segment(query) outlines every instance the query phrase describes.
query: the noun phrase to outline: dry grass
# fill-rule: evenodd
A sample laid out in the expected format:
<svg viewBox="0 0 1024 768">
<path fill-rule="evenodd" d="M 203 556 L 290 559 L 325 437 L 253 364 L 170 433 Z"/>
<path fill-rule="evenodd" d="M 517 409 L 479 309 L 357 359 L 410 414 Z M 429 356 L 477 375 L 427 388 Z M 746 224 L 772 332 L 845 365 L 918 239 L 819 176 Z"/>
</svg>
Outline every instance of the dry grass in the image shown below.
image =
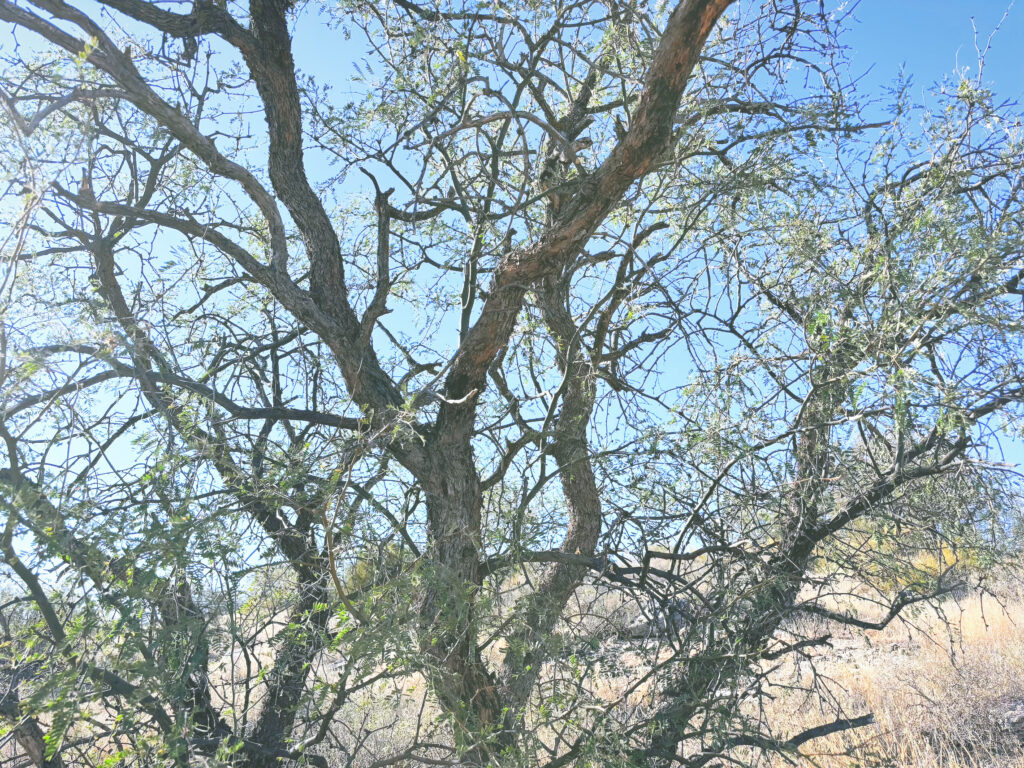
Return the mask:
<svg viewBox="0 0 1024 768">
<path fill-rule="evenodd" d="M 807 743 L 797 764 L 802 767 L 887 766 L 893 768 L 1024 768 L 1024 739 L 1007 731 L 1004 716 L 1013 702 L 1024 702 L 1024 600 L 1015 595 L 999 601 L 990 596 L 973 596 L 914 613 L 906 623 L 893 624 L 880 633 L 847 633 L 814 660 L 814 673 L 810 668 L 786 670 L 780 684 L 815 684 L 827 691 L 846 717 L 873 711 L 876 725 Z M 778 697 L 768 714 L 774 723 L 786 722 L 787 736 L 834 718 L 811 698 L 791 693 Z M 771 766 L 789 765 L 783 758 L 770 761 Z"/>
<path fill-rule="evenodd" d="M 803 635 L 832 633 L 832 647 L 822 648 L 810 663 L 786 665 L 773 675 L 774 695 L 764 714 L 779 737 L 786 738 L 840 716 L 852 717 L 873 711 L 875 725 L 806 743 L 800 756 L 750 757 L 758 766 L 812 768 L 1024 768 L 1024 738 L 1007 733 L 1000 718 L 1011 702 L 1024 702 L 1024 595 L 1005 592 L 1003 599 L 976 595 L 944 603 L 935 608 L 912 607 L 904 622 L 895 622 L 883 631 L 867 633 L 821 624 L 798 627 Z M 358 748 L 357 766 L 396 752 L 418 739 L 446 741 L 445 728 L 418 675 L 381 682 L 355 695 L 339 714 L 338 729 L 346 748 L 321 750 L 342 763 L 348 749 Z M 657 696 L 637 679 L 663 656 L 655 648 L 643 658 L 624 646 L 615 664 L 597 661 L 577 693 L 594 706 L 619 702 L 624 723 L 650 712 Z M 559 631 L 567 638 L 593 636 L 613 645 L 616 632 L 638 616 L 615 591 L 585 587 L 578 592 Z M 869 619 L 872 593 L 855 584 L 840 584 L 834 598 L 817 599 L 839 610 L 857 607 L 856 613 Z M 553 739 L 553 723 L 542 717 L 535 725 L 545 743 Z M 485 652 L 493 664 L 501 663 L 503 643 L 491 643 Z M 549 663 L 542 685 L 565 676 Z M 317 675 L 323 683 L 333 679 L 332 672 L 320 670 Z"/>
<path fill-rule="evenodd" d="M 1024 768 L 1024 733 L 1010 734 L 1001 719 L 1012 701 L 1024 704 L 1024 594 L 1005 591 L 1002 598 L 975 595 L 930 608 L 914 606 L 907 617 L 880 632 L 860 632 L 817 621 L 794 628 L 804 636 L 832 634 L 831 647 L 822 647 L 809 663 L 787 664 L 772 674 L 772 696 L 762 714 L 782 740 L 839 716 L 854 717 L 871 711 L 877 720 L 872 726 L 807 742 L 798 756 L 735 755 L 764 768 Z M 568 639 L 592 636 L 611 646 L 608 660 L 591 660 L 587 678 L 574 682 L 563 661 L 548 664 L 541 682 L 545 690 L 563 681 L 587 712 L 615 703 L 622 726 L 648 717 L 658 703 L 655 691 L 639 678 L 669 654 L 669 648 L 648 647 L 644 654 L 615 640 L 616 633 L 639 615 L 616 591 L 586 587 L 579 590 L 559 631 Z M 353 695 L 338 714 L 335 735 L 315 750 L 340 766 L 356 753 L 352 766 L 364 768 L 417 742 L 451 743 L 450 729 L 430 697 L 421 674 L 383 679 Z M 273 638 L 286 618 L 284 613 L 263 618 L 263 624 L 249 628 L 256 639 L 249 668 L 226 648 L 211 668 L 216 703 L 239 713 L 242 682 L 271 661 Z M 840 584 L 834 597 L 822 601 L 838 610 L 857 607 L 860 616 L 872 593 L 854 584 Z M 322 659 L 312 677 L 327 699 L 338 676 L 337 658 Z M 553 747 L 563 717 L 555 710 L 534 722 L 539 738 Z M 486 650 L 492 664 L 501 663 L 502 645 L 494 642 Z M 259 709 L 262 690 L 257 685 L 249 708 Z M 444 760 L 448 752 L 426 750 L 427 757 Z"/>
</svg>

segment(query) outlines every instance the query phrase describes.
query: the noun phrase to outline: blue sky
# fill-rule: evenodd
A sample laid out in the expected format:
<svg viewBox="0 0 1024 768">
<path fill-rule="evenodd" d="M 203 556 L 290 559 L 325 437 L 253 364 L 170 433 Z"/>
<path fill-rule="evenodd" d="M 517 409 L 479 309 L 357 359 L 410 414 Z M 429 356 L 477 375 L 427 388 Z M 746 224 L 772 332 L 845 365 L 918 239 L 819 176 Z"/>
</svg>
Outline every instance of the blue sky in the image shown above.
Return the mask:
<svg viewBox="0 0 1024 768">
<path fill-rule="evenodd" d="M 862 76 L 858 87 L 862 98 L 888 104 L 887 89 L 902 71 L 911 81 L 911 101 L 928 104 L 930 87 L 959 71 L 972 77 L 978 74 L 980 52 L 984 54 L 983 82 L 995 92 L 997 101 L 1024 101 L 1024 58 L 1019 54 L 1024 34 L 1024 0 L 1014 5 L 1007 0 L 861 0 L 857 2 L 830 0 L 831 5 L 849 13 L 842 39 L 848 48 L 851 75 Z M 295 30 L 295 55 L 299 68 L 331 83 L 334 100 L 342 103 L 353 97 L 364 85 L 346 82 L 354 74 L 350 60 L 360 56 L 358 37 L 347 43 L 338 29 L 329 27 L 327 14 L 306 13 Z M 1024 442 L 1006 438 L 1000 441 L 1004 456 L 991 457 L 1024 464 Z M 344 185 L 360 195 L 370 193 L 369 182 L 359 174 L 351 174 Z"/>
<path fill-rule="evenodd" d="M 884 87 L 892 82 L 902 68 L 912 78 L 914 100 L 927 101 L 927 88 L 960 69 L 975 74 L 979 66 L 976 46 L 987 50 L 983 80 L 998 94 L 999 100 L 1024 100 L 1024 58 L 1019 54 L 1024 36 L 1024 0 L 1008 9 L 1005 0 L 862 0 L 855 8 L 844 39 L 849 49 L 851 72 L 865 75 L 861 83 L 863 95 L 874 94 L 884 100 Z M 329 28 L 326 16 L 306 13 L 296 30 L 295 51 L 300 68 L 332 84 L 335 99 L 342 104 L 349 99 L 352 58 L 360 53 L 354 42 L 346 42 L 338 30 Z M 1001 442 L 1007 461 L 1024 464 L 1024 442 L 1005 438 Z M 361 174 L 352 174 L 348 183 L 355 189 L 367 185 Z M 24 45 L 33 37 L 24 32 L 19 37 Z M 9 45 L 10 38 L 0 37 L 0 47 Z M 999 27 L 990 44 L 989 36 Z"/>
<path fill-rule="evenodd" d="M 914 83 L 913 96 L 923 101 L 930 86 L 964 67 L 972 76 L 978 72 L 978 49 L 986 50 L 983 78 L 1002 99 L 1024 100 L 1024 58 L 1019 54 L 1020 41 L 1024 40 L 1024 0 L 1014 5 L 1008 0 L 864 0 L 849 2 L 833 0 L 833 4 L 851 13 L 843 39 L 849 47 L 851 73 L 864 76 L 861 82 L 863 95 L 872 94 L 884 99 L 884 87 L 892 83 L 903 67 Z M 335 99 L 342 103 L 348 100 L 350 89 L 359 90 L 362 84 L 351 85 L 345 81 L 354 74 L 351 64 L 353 58 L 360 55 L 356 39 L 347 42 L 338 29 L 329 27 L 327 14 L 303 13 L 295 32 L 295 56 L 300 69 L 331 83 Z M 366 180 L 361 178 L 352 182 L 361 189 Z"/>
<path fill-rule="evenodd" d="M 904 63 L 918 85 L 929 85 L 961 66 L 969 66 L 972 72 L 978 71 L 972 20 L 977 29 L 979 46 L 984 47 L 990 34 L 998 27 L 985 68 L 985 77 L 1008 96 L 1021 96 L 1024 92 L 1024 59 L 1018 54 L 1019 43 L 1024 37 L 1024 0 L 1012 5 L 1006 0 L 861 0 L 851 10 L 855 23 L 848 24 L 846 41 L 850 45 L 855 72 L 871 70 L 864 85 L 876 86 L 890 81 Z M 343 74 L 350 72 L 346 43 L 338 32 L 327 28 L 325 15 L 306 13 L 300 22 L 295 53 L 301 67 L 309 71 Z M 339 91 L 345 91 L 335 76 Z"/>
<path fill-rule="evenodd" d="M 884 86 L 892 82 L 902 67 L 912 79 L 914 100 L 927 101 L 927 88 L 961 68 L 974 75 L 979 67 L 976 47 L 988 48 L 983 79 L 1002 99 L 1017 100 L 1024 98 L 1024 60 L 1019 53 L 1024 35 L 1024 0 L 1010 6 L 1007 0 L 862 0 L 857 4 L 829 0 L 830 5 L 853 7 L 844 40 L 849 47 L 851 72 L 864 75 L 861 87 L 863 95 L 873 94 L 884 101 Z M 295 31 L 295 54 L 301 69 L 332 85 L 335 101 L 345 103 L 349 98 L 352 59 L 360 55 L 358 40 L 346 41 L 339 30 L 330 28 L 326 14 L 316 14 L 311 3 Z M 359 174 L 351 174 L 346 185 L 354 191 L 368 192 L 368 182 Z M 1018 460 L 1024 460 L 1024 448 L 1012 443 L 1009 452 Z M 33 37 L 22 33 L 23 44 Z M 0 47 L 8 42 L 0 39 Z"/>
<path fill-rule="evenodd" d="M 878 94 L 903 68 L 912 80 L 911 97 L 927 104 L 929 87 L 958 70 L 967 69 L 967 75 L 976 76 L 979 64 L 978 48 L 985 52 L 982 79 L 996 95 L 996 101 L 1024 101 L 1024 58 L 1020 55 L 1024 36 L 1024 1 L 1011 5 L 1003 0 L 862 0 L 853 11 L 854 23 L 849 24 L 845 42 L 849 45 L 852 73 L 865 73 L 862 94 Z M 991 455 L 992 460 L 1003 460 L 1024 466 L 1024 441 L 1005 436 L 999 440 L 1003 456 Z"/>
<path fill-rule="evenodd" d="M 1024 61 L 1020 54 L 1020 43 L 1024 38 L 1024 1 L 1010 7 L 1004 0 L 862 0 L 853 11 L 853 16 L 859 23 L 850 24 L 846 40 L 851 47 L 851 56 L 854 72 L 870 70 L 864 83 L 866 92 L 891 81 L 904 63 L 919 90 L 941 79 L 958 68 L 969 67 L 972 74 L 978 71 L 978 59 L 975 44 L 984 49 L 992 32 L 998 28 L 986 57 L 983 79 L 995 86 L 994 90 L 1006 98 L 1019 99 L 1024 95 Z M 971 22 L 977 28 L 977 41 Z"/>
</svg>

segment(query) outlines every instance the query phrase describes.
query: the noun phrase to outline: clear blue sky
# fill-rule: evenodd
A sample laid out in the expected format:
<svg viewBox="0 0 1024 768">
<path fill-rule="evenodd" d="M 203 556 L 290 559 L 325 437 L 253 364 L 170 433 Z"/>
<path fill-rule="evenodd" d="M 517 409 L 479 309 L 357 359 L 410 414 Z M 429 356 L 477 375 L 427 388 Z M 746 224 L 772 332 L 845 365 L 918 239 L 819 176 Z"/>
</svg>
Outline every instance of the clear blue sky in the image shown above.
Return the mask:
<svg viewBox="0 0 1024 768">
<path fill-rule="evenodd" d="M 846 38 L 855 72 L 871 70 L 863 83 L 866 91 L 891 81 L 903 64 L 919 90 L 940 80 L 958 68 L 969 67 L 971 74 L 977 74 L 978 60 L 975 44 L 984 49 L 992 32 L 998 28 L 986 58 L 983 76 L 1003 98 L 1020 99 L 1024 94 L 1024 59 L 1021 55 L 1021 44 L 1024 39 L 1024 1 L 1010 7 L 1008 0 L 861 0 L 853 10 L 853 16 L 859 23 L 850 24 Z M 972 25 L 977 28 L 977 41 Z"/>
</svg>

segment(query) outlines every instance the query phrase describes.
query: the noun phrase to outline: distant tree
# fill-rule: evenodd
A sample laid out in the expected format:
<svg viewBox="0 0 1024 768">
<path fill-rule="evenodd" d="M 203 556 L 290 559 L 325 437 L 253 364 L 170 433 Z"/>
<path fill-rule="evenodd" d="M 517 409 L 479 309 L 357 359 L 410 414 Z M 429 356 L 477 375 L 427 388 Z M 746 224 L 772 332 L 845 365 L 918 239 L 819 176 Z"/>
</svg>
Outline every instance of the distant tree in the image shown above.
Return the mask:
<svg viewBox="0 0 1024 768">
<path fill-rule="evenodd" d="M 552 3 L 280 2 L 0 0 L 4 275 L 0 289 L 0 406 L 4 661 L 1 716 L 30 762 L 40 766 L 99 765 L 704 765 L 764 751 L 792 752 L 820 735 L 869 723 L 870 713 L 836 713 L 802 734 L 764 714 L 775 664 L 828 642 L 822 621 L 879 629 L 909 606 L 955 587 L 943 574 L 909 592 L 859 556 L 858 530 L 888 531 L 887 558 L 957 526 L 987 530 L 968 488 L 993 488 L 1001 468 L 987 462 L 1000 430 L 1017 422 L 1024 393 L 1021 347 L 1023 149 L 1018 112 L 966 75 L 954 76 L 917 109 L 902 86 L 864 110 L 836 34 L 844 13 L 804 2 L 558 0 Z M 829 598 L 858 578 L 878 588 L 876 613 L 838 612 Z M 645 639 L 609 635 L 642 613 L 676 617 Z M 301 73 L 294 54 L 334 40 L 336 64 Z M 610 670 L 629 657 L 635 667 L 609 695 Z M 923 504 L 930 483 L 951 490 L 949 505 Z M 978 537 L 994 560 L 1004 541 Z"/>
</svg>

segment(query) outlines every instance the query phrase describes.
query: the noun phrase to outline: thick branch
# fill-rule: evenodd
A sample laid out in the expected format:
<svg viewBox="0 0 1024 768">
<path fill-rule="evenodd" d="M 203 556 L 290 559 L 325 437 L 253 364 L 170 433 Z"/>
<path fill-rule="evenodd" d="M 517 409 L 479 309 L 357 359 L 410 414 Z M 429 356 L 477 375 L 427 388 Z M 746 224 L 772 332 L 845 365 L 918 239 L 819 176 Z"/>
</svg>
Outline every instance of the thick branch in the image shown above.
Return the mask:
<svg viewBox="0 0 1024 768">
<path fill-rule="evenodd" d="M 642 178 L 652 169 L 670 140 L 680 100 L 705 42 L 715 24 L 733 0 L 683 0 L 673 11 L 645 79 L 644 88 L 627 133 L 605 161 L 565 205 L 566 214 L 535 245 L 508 253 L 499 263 L 479 318 L 462 341 L 445 384 L 445 399 L 458 402 L 475 390 L 482 390 L 487 369 L 511 335 L 527 288 L 545 275 L 554 273 L 579 252 L 611 209 L 635 181 Z M 444 424 L 450 416 L 443 407 L 437 423 Z"/>
</svg>

